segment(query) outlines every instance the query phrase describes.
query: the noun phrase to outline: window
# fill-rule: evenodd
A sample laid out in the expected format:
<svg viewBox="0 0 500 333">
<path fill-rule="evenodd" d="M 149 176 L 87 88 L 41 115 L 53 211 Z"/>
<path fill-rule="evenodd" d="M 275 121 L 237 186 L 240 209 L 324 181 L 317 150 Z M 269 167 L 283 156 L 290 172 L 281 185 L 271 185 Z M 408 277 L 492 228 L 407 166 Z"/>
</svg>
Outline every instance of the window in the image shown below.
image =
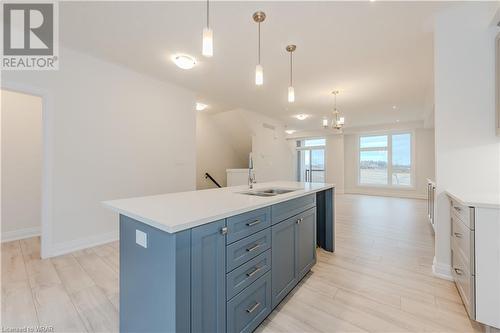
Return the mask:
<svg viewBox="0 0 500 333">
<path fill-rule="evenodd" d="M 361 136 L 359 140 L 359 184 L 364 185 L 387 186 L 412 186 L 412 137 L 411 133 L 398 133 L 396 134 Z"/>
</svg>

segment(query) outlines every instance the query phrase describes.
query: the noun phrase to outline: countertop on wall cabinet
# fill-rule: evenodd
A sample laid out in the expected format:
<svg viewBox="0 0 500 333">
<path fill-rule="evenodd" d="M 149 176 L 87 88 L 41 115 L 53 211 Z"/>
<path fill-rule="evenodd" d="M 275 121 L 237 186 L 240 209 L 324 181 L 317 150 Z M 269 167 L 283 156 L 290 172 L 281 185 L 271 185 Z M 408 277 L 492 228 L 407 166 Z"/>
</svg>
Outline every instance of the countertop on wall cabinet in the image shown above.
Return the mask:
<svg viewBox="0 0 500 333">
<path fill-rule="evenodd" d="M 332 188 L 335 184 L 321 183 L 288 182 L 271 182 L 254 184 L 254 189 L 265 189 L 274 187 L 292 189 L 298 189 L 292 192 L 269 197 L 262 197 L 240 193 L 248 190 L 248 185 L 195 191 L 182 192 L 107 201 L 102 203 L 114 211 L 169 233 L 174 233 L 208 223 L 256 209 Z"/>
<path fill-rule="evenodd" d="M 500 193 L 484 193 L 464 192 L 453 190 L 446 190 L 446 192 L 450 197 L 463 205 L 471 207 L 483 208 L 500 209 Z"/>
</svg>

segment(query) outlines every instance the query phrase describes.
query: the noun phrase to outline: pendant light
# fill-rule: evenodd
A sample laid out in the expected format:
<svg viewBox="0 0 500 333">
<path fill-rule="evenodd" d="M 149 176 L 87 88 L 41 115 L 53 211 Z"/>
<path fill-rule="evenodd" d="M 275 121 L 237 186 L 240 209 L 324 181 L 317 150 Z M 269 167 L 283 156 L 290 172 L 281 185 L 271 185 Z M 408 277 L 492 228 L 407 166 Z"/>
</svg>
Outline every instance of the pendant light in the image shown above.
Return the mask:
<svg viewBox="0 0 500 333">
<path fill-rule="evenodd" d="M 209 25 L 209 0 L 207 0 L 206 5 L 206 20 L 207 24 L 205 28 L 203 30 L 202 51 L 202 55 L 206 57 L 212 57 L 213 55 L 213 32 Z"/>
<path fill-rule="evenodd" d="M 264 12 L 260 11 L 258 11 L 253 14 L 253 19 L 257 24 L 258 22 L 258 64 L 256 65 L 255 78 L 255 84 L 258 85 L 263 85 L 263 68 L 261 64 L 261 31 L 260 27 L 261 23 L 265 20 L 266 16 Z"/>
<path fill-rule="evenodd" d="M 339 93 L 339 91 L 333 91 L 332 93 L 334 96 L 334 110 L 333 112 L 334 118 L 332 122 L 332 128 L 337 129 L 342 129 L 345 123 L 345 118 L 342 116 L 340 116 L 340 113 L 337 108 L 337 96 Z"/>
<path fill-rule="evenodd" d="M 290 56 L 290 74 L 289 78 L 288 97 L 288 101 L 289 103 L 293 103 L 295 101 L 295 97 L 293 83 L 293 53 L 296 49 L 296 45 L 291 44 L 286 47 L 286 51 L 289 52 Z"/>
</svg>

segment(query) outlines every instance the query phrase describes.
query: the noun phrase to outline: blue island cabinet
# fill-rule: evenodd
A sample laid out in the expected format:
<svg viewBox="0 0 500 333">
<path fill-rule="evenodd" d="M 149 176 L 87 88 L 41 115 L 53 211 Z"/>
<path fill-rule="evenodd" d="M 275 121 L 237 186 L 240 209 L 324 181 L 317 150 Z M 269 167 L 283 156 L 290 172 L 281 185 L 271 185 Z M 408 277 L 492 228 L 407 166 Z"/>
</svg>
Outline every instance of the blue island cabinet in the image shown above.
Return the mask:
<svg viewBox="0 0 500 333">
<path fill-rule="evenodd" d="M 169 233 L 120 214 L 120 332 L 146 332 L 241 333 L 253 331 L 272 311 L 306 274 L 316 262 L 316 244 L 333 248 L 333 188 L 319 193 L 314 193 L 174 233 Z M 323 235 L 324 230 L 329 230 L 327 235 Z"/>
</svg>

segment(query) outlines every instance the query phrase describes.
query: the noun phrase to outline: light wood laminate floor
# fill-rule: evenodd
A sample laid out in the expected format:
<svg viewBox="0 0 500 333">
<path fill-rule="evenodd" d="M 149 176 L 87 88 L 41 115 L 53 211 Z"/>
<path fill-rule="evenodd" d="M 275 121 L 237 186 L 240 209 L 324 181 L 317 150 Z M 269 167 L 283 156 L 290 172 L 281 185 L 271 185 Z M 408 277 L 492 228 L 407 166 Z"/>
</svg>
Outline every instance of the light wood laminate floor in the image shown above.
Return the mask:
<svg viewBox="0 0 500 333">
<path fill-rule="evenodd" d="M 319 250 L 317 264 L 310 273 L 256 331 L 261 332 L 478 332 L 484 328 L 469 320 L 453 283 L 434 277 L 431 271 L 434 248 L 433 234 L 426 218 L 426 201 L 417 200 L 354 195 L 338 195 L 336 205 L 336 254 Z M 44 325 L 53 326 L 56 332 L 118 332 L 119 290 L 119 248 L 116 242 L 41 261 L 39 256 L 40 244 L 38 237 L 2 244 L 1 302 L 3 328 Z"/>
</svg>

